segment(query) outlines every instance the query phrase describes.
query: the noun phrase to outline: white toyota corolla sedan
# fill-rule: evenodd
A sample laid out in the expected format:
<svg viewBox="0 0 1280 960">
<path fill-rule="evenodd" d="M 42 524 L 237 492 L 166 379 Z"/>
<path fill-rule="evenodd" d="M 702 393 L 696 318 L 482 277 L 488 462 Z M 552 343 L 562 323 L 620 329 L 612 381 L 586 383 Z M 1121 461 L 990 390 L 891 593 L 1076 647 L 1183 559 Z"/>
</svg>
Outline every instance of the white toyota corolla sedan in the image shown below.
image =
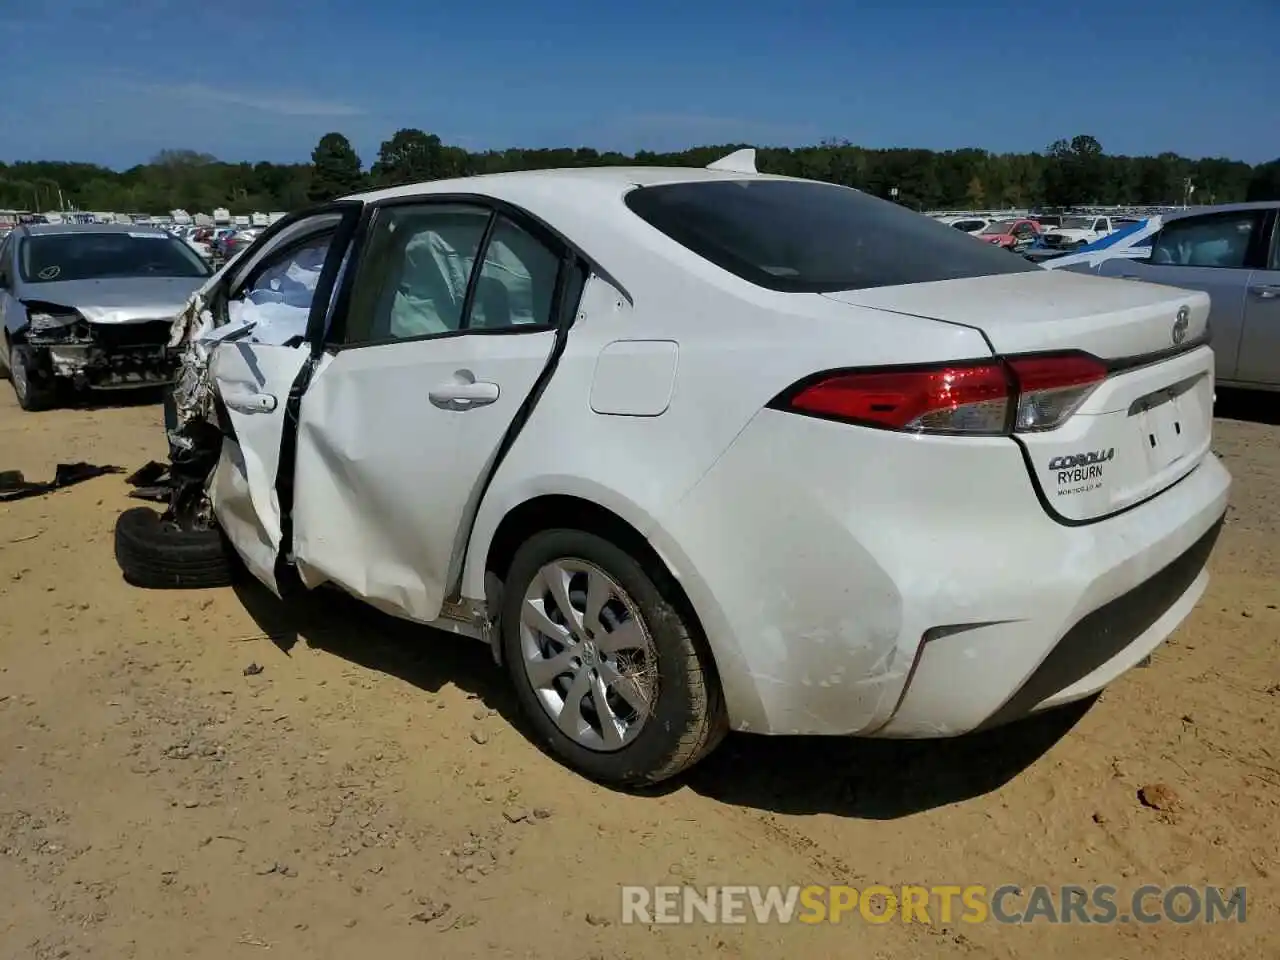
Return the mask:
<svg viewBox="0 0 1280 960">
<path fill-rule="evenodd" d="M 248 571 L 278 593 L 328 584 L 391 614 L 489 641 L 533 726 L 554 755 L 596 780 L 632 785 L 671 777 L 707 754 L 726 731 L 895 737 L 953 736 L 1088 696 L 1146 657 L 1187 615 L 1207 585 L 1206 563 L 1226 510 L 1230 477 L 1210 450 L 1214 382 L 1204 293 L 1045 270 L 902 207 L 841 186 L 758 174 L 746 150 L 704 169 L 612 168 L 523 172 L 420 184 L 361 195 L 296 214 L 274 225 L 205 287 L 175 324 L 174 342 L 187 344 L 171 437 L 190 482 L 163 517 L 143 507 L 122 516 L 116 551 L 128 579 L 149 586 L 223 583 L 228 567 L 216 554 L 223 536 Z"/>
</svg>

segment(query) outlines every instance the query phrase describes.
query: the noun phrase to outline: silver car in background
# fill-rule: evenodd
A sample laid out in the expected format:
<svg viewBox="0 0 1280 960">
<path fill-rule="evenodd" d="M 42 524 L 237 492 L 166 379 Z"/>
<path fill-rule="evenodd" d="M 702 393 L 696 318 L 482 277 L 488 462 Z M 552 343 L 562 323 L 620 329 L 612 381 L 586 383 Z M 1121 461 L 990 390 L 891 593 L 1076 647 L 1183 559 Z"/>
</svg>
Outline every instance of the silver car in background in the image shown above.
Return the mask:
<svg viewBox="0 0 1280 960">
<path fill-rule="evenodd" d="M 1280 390 L 1280 200 L 1196 208 L 1164 215 L 1157 232 L 1141 241 L 1150 251 L 1141 257 L 1119 250 L 1100 252 L 1097 257 L 1064 267 L 1078 272 L 1150 282 L 1207 292 L 1212 300 L 1209 322 L 1218 385 L 1251 389 Z"/>
<path fill-rule="evenodd" d="M 25 411 L 54 407 L 65 389 L 115 389 L 158 385 L 172 381 L 177 358 L 167 346 L 170 324 L 192 294 L 211 274 L 210 268 L 189 245 L 160 228 L 125 225 L 19 225 L 0 245 L 0 319 L 4 328 L 0 369 L 7 372 L 20 405 Z"/>
</svg>

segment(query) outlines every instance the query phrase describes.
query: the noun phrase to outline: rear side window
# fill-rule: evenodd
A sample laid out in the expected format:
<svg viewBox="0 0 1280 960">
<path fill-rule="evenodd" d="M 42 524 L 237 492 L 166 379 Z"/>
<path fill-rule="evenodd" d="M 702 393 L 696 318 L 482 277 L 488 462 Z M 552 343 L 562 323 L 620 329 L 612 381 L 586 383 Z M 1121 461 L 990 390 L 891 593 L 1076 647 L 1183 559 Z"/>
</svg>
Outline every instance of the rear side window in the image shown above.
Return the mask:
<svg viewBox="0 0 1280 960">
<path fill-rule="evenodd" d="M 1247 210 L 1173 219 L 1166 224 L 1155 237 L 1150 263 L 1161 265 L 1230 268 L 1243 269 L 1248 261 L 1248 252 L 1261 222 L 1261 211 Z"/>
<path fill-rule="evenodd" d="M 846 187 L 803 181 L 741 179 L 660 185 L 635 189 L 626 196 L 627 206 L 645 221 L 701 257 L 758 286 L 783 292 L 829 292 L 1033 271 L 1041 268 L 996 246 L 976 242 L 968 235 L 906 208 Z"/>
</svg>

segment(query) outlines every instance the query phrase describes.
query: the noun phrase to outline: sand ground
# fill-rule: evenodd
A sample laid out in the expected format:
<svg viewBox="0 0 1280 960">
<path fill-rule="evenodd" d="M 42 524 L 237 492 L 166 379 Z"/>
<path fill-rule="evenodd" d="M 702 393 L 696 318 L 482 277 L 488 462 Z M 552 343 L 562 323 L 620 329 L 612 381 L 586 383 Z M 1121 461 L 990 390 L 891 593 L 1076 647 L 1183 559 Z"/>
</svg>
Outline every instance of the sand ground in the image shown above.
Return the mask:
<svg viewBox="0 0 1280 960">
<path fill-rule="evenodd" d="M 113 518 L 131 502 L 121 477 L 108 475 L 46 497 L 0 505 L 0 956 L 45 958 L 466 957 L 845 957 L 1226 958 L 1264 956 L 1280 942 L 1280 753 L 1275 716 L 1280 703 L 1280 451 L 1277 403 L 1225 396 L 1214 444 L 1237 479 L 1228 523 L 1213 558 L 1208 595 L 1147 668 L 1132 671 L 1093 705 L 959 741 L 926 744 L 733 737 L 691 776 L 651 796 L 620 795 L 589 783 L 550 761 L 524 735 L 502 675 L 481 646 L 389 620 L 341 599 L 288 607 L 258 589 L 150 593 L 123 584 L 111 552 Z M 951 924 L 633 925 L 620 923 L 620 884 L 698 883 L 998 884 L 1247 885 L 1246 924 L 990 925 Z M 135 466 L 163 453 L 159 408 L 149 402 L 24 415 L 0 383 L 0 466 L 44 480 L 61 459 Z M 1161 783 L 1177 798 L 1166 811 L 1143 806 L 1138 790 Z"/>
</svg>

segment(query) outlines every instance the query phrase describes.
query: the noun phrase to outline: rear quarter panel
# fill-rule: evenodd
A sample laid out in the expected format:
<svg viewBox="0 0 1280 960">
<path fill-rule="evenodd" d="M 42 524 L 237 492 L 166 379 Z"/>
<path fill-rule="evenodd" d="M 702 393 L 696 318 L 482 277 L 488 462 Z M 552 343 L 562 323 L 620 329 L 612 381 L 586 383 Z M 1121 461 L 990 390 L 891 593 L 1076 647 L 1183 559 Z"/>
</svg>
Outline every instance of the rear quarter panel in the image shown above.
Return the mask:
<svg viewBox="0 0 1280 960">
<path fill-rule="evenodd" d="M 545 495 L 574 495 L 609 509 L 655 542 L 672 543 L 663 558 L 688 592 L 709 634 L 716 633 L 715 600 L 700 588 L 700 573 L 680 558 L 679 544 L 658 529 L 658 520 L 696 484 L 758 412 L 778 393 L 806 375 L 835 368 L 896 363 L 930 362 L 990 355 L 984 339 L 972 329 L 925 319 L 846 305 L 816 294 L 781 294 L 751 286 L 668 241 L 652 239 L 652 246 L 630 250 L 616 286 L 597 275 L 589 280 L 562 358 L 537 407 L 497 471 L 478 511 L 463 569 L 462 595 L 476 600 L 484 597 L 485 558 L 496 530 L 507 513 L 528 500 Z M 621 416 L 594 412 L 590 400 L 602 349 L 626 339 L 675 341 L 678 348 L 669 406 L 658 416 Z"/>
</svg>

